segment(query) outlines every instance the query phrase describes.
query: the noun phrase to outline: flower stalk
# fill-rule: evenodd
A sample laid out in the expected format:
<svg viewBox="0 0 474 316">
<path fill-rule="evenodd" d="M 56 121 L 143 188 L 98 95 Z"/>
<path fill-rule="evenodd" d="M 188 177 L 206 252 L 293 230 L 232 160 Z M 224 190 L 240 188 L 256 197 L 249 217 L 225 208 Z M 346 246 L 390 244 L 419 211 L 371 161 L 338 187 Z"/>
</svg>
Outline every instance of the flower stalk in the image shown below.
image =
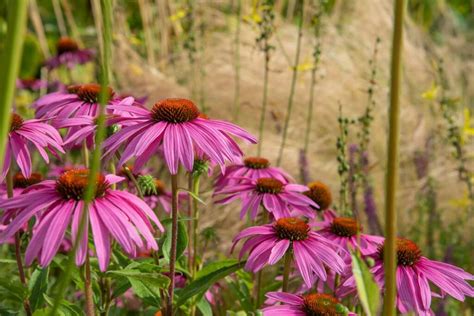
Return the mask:
<svg viewBox="0 0 474 316">
<path fill-rule="evenodd" d="M 20 65 L 23 47 L 24 36 L 26 24 L 27 8 L 28 0 L 19 0 L 17 1 L 8 1 L 8 18 L 7 25 L 8 29 L 4 45 L 3 53 L 0 60 L 0 71 L 2 75 L 0 78 L 0 118 L 1 122 L 0 127 L 0 166 L 3 166 L 5 152 L 5 148 L 10 125 L 10 115 L 16 84 L 16 80 Z"/>
<path fill-rule="evenodd" d="M 105 108 L 108 97 L 107 88 L 109 84 L 110 78 L 111 48 L 112 42 L 112 0 L 102 0 L 101 3 L 95 0 L 97 6 L 102 5 L 102 15 L 103 37 L 98 41 L 103 43 L 104 51 L 102 57 L 100 82 L 101 86 L 100 96 L 99 94 L 100 108 L 97 123 L 97 128 L 95 144 L 95 148 L 92 154 L 87 188 L 84 195 L 84 206 L 79 225 L 77 236 L 71 251 L 72 255 L 70 256 L 58 287 L 51 310 L 49 314 L 55 316 L 70 279 L 79 243 L 85 230 L 87 215 L 88 205 L 92 199 L 96 188 L 96 183 L 95 178 L 100 169 L 101 159 L 101 146 L 106 136 L 105 115 Z M 88 316 L 94 315 L 96 310 L 88 311 Z"/>
<path fill-rule="evenodd" d="M 27 285 L 21 254 L 21 237 L 19 231 L 15 235 L 15 254 L 19 275 L 20 280 L 23 286 L 27 287 Z M 6 177 L 7 193 L 7 198 L 13 198 L 13 176 L 11 170 L 9 170 Z M 26 298 L 23 303 L 24 309 L 27 316 L 31 316 L 32 312 L 28 298 Z"/>
<path fill-rule="evenodd" d="M 289 281 L 291 269 L 292 256 L 290 248 L 285 254 L 284 259 L 283 268 L 284 266 L 283 272 L 283 276 L 282 291 L 284 292 L 288 292 Z"/>
<path fill-rule="evenodd" d="M 304 7 L 304 0 L 301 0 L 300 7 L 300 12 L 298 20 L 298 33 L 296 47 L 296 53 L 293 67 L 292 82 L 291 80 L 290 92 L 285 120 L 280 148 L 277 160 L 277 166 L 280 166 L 283 157 L 283 153 L 286 143 L 289 124 L 293 107 L 293 103 L 297 78 L 301 47 L 302 34 Z"/>
<path fill-rule="evenodd" d="M 178 217 L 178 178 L 177 174 L 171 174 L 172 194 L 172 209 L 171 216 L 172 222 L 171 241 L 170 260 L 169 265 L 170 273 L 169 271 L 170 279 L 170 283 L 168 293 L 168 300 L 167 305 L 166 312 L 168 316 L 173 316 L 173 304 L 175 281 L 175 277 L 174 279 L 176 260 L 177 249 Z"/>
<path fill-rule="evenodd" d="M 233 110 L 234 108 L 233 120 L 236 124 L 238 121 L 240 109 L 240 42 L 241 20 L 241 0 L 237 0 L 237 12 L 236 10 L 237 17 L 235 34 L 234 43 L 234 85 L 234 101 Z"/>
<path fill-rule="evenodd" d="M 394 29 L 392 43 L 391 77 L 390 92 L 389 126 L 387 172 L 386 179 L 385 216 L 386 234 L 384 256 L 385 288 L 385 293 L 383 311 L 383 315 L 392 316 L 396 315 L 396 267 L 397 263 L 396 252 L 397 221 L 396 204 L 396 196 L 398 181 L 399 121 L 399 105 L 400 101 L 402 52 L 403 26 L 403 20 L 405 5 L 405 0 L 396 0 L 394 7 Z"/>
</svg>

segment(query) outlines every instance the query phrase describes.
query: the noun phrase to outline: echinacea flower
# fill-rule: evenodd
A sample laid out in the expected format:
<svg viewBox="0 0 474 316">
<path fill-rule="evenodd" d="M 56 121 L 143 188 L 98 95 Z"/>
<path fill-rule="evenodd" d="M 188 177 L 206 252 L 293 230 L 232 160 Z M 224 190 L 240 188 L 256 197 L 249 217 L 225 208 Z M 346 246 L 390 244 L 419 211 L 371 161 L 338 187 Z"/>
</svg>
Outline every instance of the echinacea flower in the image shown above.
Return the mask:
<svg viewBox="0 0 474 316">
<path fill-rule="evenodd" d="M 63 37 L 58 40 L 57 45 L 57 50 L 56 55 L 52 57 L 45 61 L 45 64 L 48 69 L 54 69 L 59 67 L 63 65 L 68 68 L 72 68 L 78 64 L 84 64 L 90 61 L 94 58 L 94 54 L 92 50 L 88 49 L 80 49 L 78 43 L 74 40 L 67 37 Z"/>
<path fill-rule="evenodd" d="M 296 218 L 280 218 L 275 223 L 259 226 L 249 227 L 238 234 L 234 239 L 234 247 L 239 240 L 249 237 L 243 245 L 238 258 L 242 258 L 244 253 L 249 252 L 249 256 L 245 266 L 246 269 L 255 272 L 259 271 L 266 265 L 272 265 L 276 263 L 284 256 L 287 251 L 292 251 L 295 264 L 306 285 L 311 288 L 316 276 L 324 281 L 328 278 L 326 268 L 333 270 L 338 274 L 342 273 L 345 265 L 343 259 L 336 253 L 337 246 L 316 232 L 310 230 L 310 226 L 303 220 Z"/>
<path fill-rule="evenodd" d="M 48 83 L 47 81 L 35 78 L 25 78 L 21 79 L 17 79 L 16 83 L 16 87 L 21 90 L 38 91 L 42 89 L 46 89 L 48 87 Z"/>
<path fill-rule="evenodd" d="M 100 107 L 99 100 L 101 90 L 101 86 L 97 84 L 91 83 L 92 84 L 73 85 L 68 87 L 66 92 L 56 92 L 48 94 L 38 99 L 33 105 L 36 110 L 35 114 L 37 118 L 52 119 L 52 125 L 56 126 L 57 122 L 64 119 L 84 116 L 94 118 L 98 116 Z M 108 88 L 106 92 L 108 98 L 106 106 L 117 105 L 129 106 L 134 103 L 134 99 L 130 97 L 123 99 L 116 97 L 112 89 Z"/>
<path fill-rule="evenodd" d="M 263 315 L 266 316 L 329 316 L 356 316 L 357 314 L 348 311 L 348 309 L 340 303 L 338 299 L 328 294 L 316 293 L 311 293 L 303 295 L 298 295 L 281 292 L 270 292 L 265 295 L 275 301 L 283 303 L 281 305 L 270 306 L 263 309 Z"/>
<path fill-rule="evenodd" d="M 352 249 L 359 249 L 363 256 L 374 253 L 383 242 L 384 238 L 379 236 L 375 236 L 363 234 L 361 225 L 357 221 L 352 218 L 346 217 L 337 217 L 335 213 L 331 211 L 326 211 L 324 214 L 324 221 L 311 223 L 314 226 L 319 226 L 321 229 L 317 232 L 321 235 L 332 241 L 344 249 L 349 252 L 349 244 Z"/>
<path fill-rule="evenodd" d="M 415 312 L 417 315 L 424 316 L 433 315 L 430 307 L 433 294 L 429 284 L 430 282 L 440 289 L 443 297 L 446 293 L 454 298 L 463 302 L 466 296 L 470 297 L 474 297 L 474 289 L 466 280 L 474 280 L 474 276 L 458 267 L 445 263 L 431 260 L 423 256 L 419 248 L 415 243 L 408 239 L 398 238 L 396 247 L 397 255 L 397 266 L 396 270 L 397 290 L 397 307 L 401 313 Z M 384 287 L 384 273 L 383 260 L 384 246 L 382 245 L 373 255 L 376 264 L 370 269 L 378 285 L 382 288 Z M 355 292 L 356 286 L 353 276 L 344 282 L 338 291 L 338 295 L 342 297 Z"/>
<path fill-rule="evenodd" d="M 112 106 L 108 109 L 119 110 L 135 114 L 135 117 L 125 117 L 122 121 L 126 126 L 110 137 L 104 143 L 104 156 L 109 156 L 118 150 L 121 145 L 126 144 L 118 165 L 122 165 L 133 157 L 137 157 L 134 166 L 140 168 L 162 146 L 164 157 L 171 174 L 177 174 L 180 162 L 190 173 L 193 169 L 196 147 L 211 159 L 210 160 L 220 165 L 221 169 L 225 168 L 225 161 L 237 162 L 243 154 L 239 147 L 230 135 L 236 136 L 252 143 L 256 143 L 256 139 L 238 126 L 224 121 L 200 118 L 200 112 L 192 101 L 185 99 L 165 99 L 156 103 L 151 110 L 139 107 Z"/>
<path fill-rule="evenodd" d="M 301 193 L 309 189 L 305 186 L 296 184 L 285 183 L 275 178 L 244 179 L 240 184 L 231 184 L 213 193 L 216 195 L 225 195 L 227 196 L 215 203 L 226 204 L 238 199 L 242 199 L 242 207 L 240 215 L 241 220 L 248 211 L 252 220 L 256 218 L 261 204 L 276 219 L 284 217 L 292 217 L 291 211 L 295 211 L 310 218 L 315 216 L 314 211 L 311 209 L 320 207 L 312 200 Z"/>
<path fill-rule="evenodd" d="M 319 211 L 323 211 L 327 209 L 331 206 L 332 202 L 332 195 L 329 187 L 325 184 L 319 181 L 310 182 L 308 185 L 309 190 L 303 193 L 310 198 L 319 205 Z"/>
<path fill-rule="evenodd" d="M 32 172 L 30 177 L 28 178 L 24 177 L 24 175 L 20 172 L 15 173 L 12 178 L 13 182 L 13 196 L 15 196 L 21 194 L 24 190 L 25 189 L 32 185 L 36 184 L 42 181 L 43 177 L 40 173 Z M 3 183 L 0 187 L 0 197 L 3 198 L 7 198 L 7 188 L 6 183 Z"/>
<path fill-rule="evenodd" d="M 63 142 L 58 131 L 51 126 L 38 119 L 24 120 L 20 115 L 13 113 L 11 116 L 10 131 L 9 131 L 2 174 L 0 176 L 0 181 L 4 179 L 11 167 L 12 158 L 16 162 L 25 178 L 30 178 L 32 166 L 30 151 L 28 147 L 30 142 L 34 145 L 44 160 L 49 164 L 49 158 L 46 149 L 56 155 L 55 150 L 64 153 L 62 146 Z"/>
<path fill-rule="evenodd" d="M 243 162 L 232 165 L 226 168 L 225 174 L 220 175 L 215 184 L 216 190 L 221 189 L 231 183 L 240 183 L 242 178 L 248 178 L 254 180 L 261 178 L 274 178 L 284 183 L 294 182 L 294 179 L 282 169 L 277 167 L 272 167 L 268 159 L 261 157 L 246 157 Z"/>
<path fill-rule="evenodd" d="M 28 266 L 37 258 L 41 266 L 47 266 L 57 252 L 65 235 L 66 230 L 71 222 L 71 240 L 75 242 L 84 205 L 84 194 L 88 183 L 89 169 L 73 169 L 63 173 L 56 181 L 50 180 L 43 181 L 30 187 L 27 192 L 13 198 L 0 201 L 0 208 L 7 210 L 17 209 L 17 214 L 0 236 L 0 242 L 4 242 L 13 235 L 35 215 L 36 223 L 33 229 L 33 234 L 25 255 L 25 261 Z M 113 175 L 98 175 L 97 180 L 97 186 L 94 198 L 88 207 L 87 220 L 84 233 L 79 243 L 78 252 L 76 256 L 76 264 L 80 266 L 84 263 L 88 246 L 89 222 L 92 229 L 92 234 L 101 271 L 105 271 L 109 263 L 111 250 L 111 237 L 132 257 L 136 256 L 138 249 L 157 249 L 157 244 L 153 235 L 153 228 L 149 220 L 153 221 L 162 232 L 163 228 L 156 216 L 146 203 L 132 194 L 125 191 L 112 190 L 111 185 L 120 182 L 124 178 Z"/>
</svg>

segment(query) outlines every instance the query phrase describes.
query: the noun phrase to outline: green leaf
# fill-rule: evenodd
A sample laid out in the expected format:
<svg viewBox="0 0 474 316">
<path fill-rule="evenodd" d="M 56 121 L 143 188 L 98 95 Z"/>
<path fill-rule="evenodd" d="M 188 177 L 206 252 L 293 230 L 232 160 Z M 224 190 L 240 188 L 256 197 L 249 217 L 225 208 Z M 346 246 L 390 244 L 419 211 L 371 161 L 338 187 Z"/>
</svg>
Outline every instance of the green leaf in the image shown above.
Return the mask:
<svg viewBox="0 0 474 316">
<path fill-rule="evenodd" d="M 28 289 L 17 279 L 13 279 L 10 277 L 4 277 L 0 278 L 0 288 L 2 288 L 6 290 L 4 294 L 8 294 L 9 298 L 19 302 L 23 302 L 24 300 L 28 295 Z"/>
<path fill-rule="evenodd" d="M 141 272 L 137 270 L 127 269 L 122 270 L 110 271 L 109 270 L 108 274 L 114 275 L 122 277 L 127 278 L 130 283 L 133 290 L 136 295 L 141 298 L 144 302 L 153 306 L 160 307 L 161 298 L 160 295 L 160 290 L 167 288 L 169 283 L 169 278 L 163 275 L 155 273 L 147 273 Z"/>
<path fill-rule="evenodd" d="M 48 280 L 49 268 L 37 268 L 33 273 L 31 277 L 29 282 L 28 287 L 31 293 L 29 298 L 31 307 L 33 311 L 40 307 L 44 304 L 44 298 L 43 294 L 46 293 L 48 286 Z"/>
<path fill-rule="evenodd" d="M 200 271 L 197 274 L 196 279 L 183 289 L 179 293 L 179 297 L 176 304 L 178 307 L 185 303 L 188 299 L 194 296 L 199 294 L 203 294 L 206 290 L 216 282 L 221 279 L 234 272 L 240 269 L 245 265 L 245 261 L 240 262 L 234 259 L 229 259 L 231 260 L 226 260 L 212 263 L 206 266 Z"/>
<path fill-rule="evenodd" d="M 212 316 L 212 309 L 209 303 L 205 298 L 206 297 L 202 297 L 200 301 L 197 304 L 198 309 L 199 309 L 203 316 Z"/>
<path fill-rule="evenodd" d="M 59 307 L 57 313 L 58 316 L 80 316 L 84 315 L 80 307 L 63 299 L 62 299 L 59 305 Z M 50 309 L 49 307 L 44 309 L 38 310 L 34 313 L 34 316 L 49 316 L 51 312 L 51 307 Z M 47 303 L 51 306 L 53 305 L 54 301 L 53 299 L 45 294 L 44 293 L 44 298 Z"/>
<path fill-rule="evenodd" d="M 186 227 L 182 220 L 178 220 L 178 231 L 177 235 L 178 235 L 176 254 L 176 260 L 178 260 L 183 254 L 187 247 L 188 243 L 188 237 Z M 171 244 L 171 236 L 172 224 L 170 219 L 161 222 L 165 227 L 166 231 L 163 237 L 164 242 L 162 248 L 163 254 L 168 263 L 170 258 Z"/>
<path fill-rule="evenodd" d="M 199 202 L 204 205 L 206 205 L 206 203 L 197 195 L 195 193 L 184 188 L 180 188 L 177 190 L 185 192 L 190 195 L 191 195 L 191 197 Z"/>
<path fill-rule="evenodd" d="M 351 252 L 352 262 L 352 271 L 356 282 L 359 299 L 365 312 L 369 316 L 376 316 L 380 306 L 380 290 L 373 277 L 369 269 L 361 258 L 358 254 Z"/>
</svg>

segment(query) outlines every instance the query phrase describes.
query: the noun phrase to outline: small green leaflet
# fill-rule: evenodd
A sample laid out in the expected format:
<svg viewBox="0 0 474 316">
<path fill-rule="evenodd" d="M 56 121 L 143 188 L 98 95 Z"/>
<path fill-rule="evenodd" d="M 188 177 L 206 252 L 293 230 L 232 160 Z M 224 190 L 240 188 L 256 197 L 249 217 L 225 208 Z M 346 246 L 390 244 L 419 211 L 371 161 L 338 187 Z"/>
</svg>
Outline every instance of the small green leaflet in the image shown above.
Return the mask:
<svg viewBox="0 0 474 316">
<path fill-rule="evenodd" d="M 369 316 L 376 316 L 380 306 L 380 290 L 373 277 L 369 269 L 365 263 L 357 253 L 351 252 L 352 262 L 352 271 L 356 282 L 358 294 L 360 301 L 365 312 Z"/>
<path fill-rule="evenodd" d="M 181 219 L 178 222 L 178 236 L 176 254 L 176 260 L 178 260 L 183 254 L 187 247 L 188 243 L 188 239 L 187 230 L 185 225 Z M 172 224 L 170 219 L 168 219 L 161 222 L 165 226 L 166 232 L 162 238 L 164 240 L 162 248 L 163 254 L 166 260 L 169 262 L 171 247 L 171 232 Z"/>
<path fill-rule="evenodd" d="M 33 273 L 29 281 L 28 287 L 31 294 L 29 298 L 31 307 L 33 311 L 41 307 L 44 303 L 44 298 L 43 294 L 46 293 L 48 286 L 48 279 L 49 269 L 48 267 L 44 268 L 40 268 L 38 267 Z"/>
</svg>

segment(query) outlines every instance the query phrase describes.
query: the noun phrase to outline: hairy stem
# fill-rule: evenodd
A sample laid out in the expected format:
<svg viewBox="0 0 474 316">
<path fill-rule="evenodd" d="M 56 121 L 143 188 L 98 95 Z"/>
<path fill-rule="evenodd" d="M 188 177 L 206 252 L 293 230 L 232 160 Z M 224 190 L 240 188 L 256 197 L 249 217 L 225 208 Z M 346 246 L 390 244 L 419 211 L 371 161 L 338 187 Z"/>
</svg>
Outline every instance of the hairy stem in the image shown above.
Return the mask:
<svg viewBox="0 0 474 316">
<path fill-rule="evenodd" d="M 405 0 L 396 0 L 394 8 L 394 29 L 392 43 L 391 77 L 390 92 L 389 127 L 387 172 L 386 179 L 386 198 L 385 217 L 386 233 L 384 257 L 385 285 L 385 293 L 383 311 L 383 315 L 392 316 L 396 313 L 395 305 L 396 301 L 396 246 L 397 224 L 396 201 L 396 194 L 398 182 L 398 166 L 399 120 L 399 105 L 401 70 L 403 19 L 405 4 Z"/>
<path fill-rule="evenodd" d="M 89 316 L 94 316 L 95 314 L 95 308 L 93 298 L 92 284 L 91 275 L 91 271 L 89 253 L 87 248 L 86 252 L 85 271 L 85 293 L 86 311 L 86 315 Z"/>
<path fill-rule="evenodd" d="M 237 0 L 237 21 L 235 33 L 234 46 L 234 54 L 235 52 L 234 61 L 234 67 L 235 71 L 234 76 L 234 107 L 233 105 L 234 111 L 233 120 L 236 124 L 238 121 L 240 109 L 240 47 L 241 13 L 241 0 Z"/>
<path fill-rule="evenodd" d="M 21 253 L 21 243 L 20 234 L 18 231 L 15 235 L 15 254 L 19 275 L 20 280 L 23 286 L 27 287 L 27 284 L 24 270 L 23 265 Z M 7 193 L 7 197 L 12 199 L 13 195 L 13 176 L 11 170 L 9 170 L 6 177 Z M 31 310 L 28 298 L 27 297 L 23 302 L 24 309 L 27 315 L 29 316 L 33 315 Z"/>
<path fill-rule="evenodd" d="M 264 73 L 263 91 L 262 108 L 260 116 L 259 129 L 259 134 L 257 148 L 257 156 L 260 156 L 263 142 L 263 138 L 264 126 L 266 111 L 268 95 L 268 83 L 269 69 L 270 53 L 267 49 L 265 52 Z M 266 39 L 264 45 L 267 46 Z"/>
<path fill-rule="evenodd" d="M 173 302 L 175 282 L 174 279 L 176 259 L 177 244 L 178 222 L 178 204 L 177 206 L 178 198 L 178 178 L 177 174 L 171 175 L 172 191 L 172 211 L 171 215 L 172 221 L 171 242 L 170 259 L 170 282 L 168 294 L 167 311 L 167 315 L 172 316 L 173 314 Z"/>
<path fill-rule="evenodd" d="M 290 273 L 291 271 L 292 255 L 290 250 L 287 250 L 287 251 L 284 257 L 284 266 L 283 277 L 282 290 L 283 292 L 287 292 L 288 290 Z"/>
</svg>

